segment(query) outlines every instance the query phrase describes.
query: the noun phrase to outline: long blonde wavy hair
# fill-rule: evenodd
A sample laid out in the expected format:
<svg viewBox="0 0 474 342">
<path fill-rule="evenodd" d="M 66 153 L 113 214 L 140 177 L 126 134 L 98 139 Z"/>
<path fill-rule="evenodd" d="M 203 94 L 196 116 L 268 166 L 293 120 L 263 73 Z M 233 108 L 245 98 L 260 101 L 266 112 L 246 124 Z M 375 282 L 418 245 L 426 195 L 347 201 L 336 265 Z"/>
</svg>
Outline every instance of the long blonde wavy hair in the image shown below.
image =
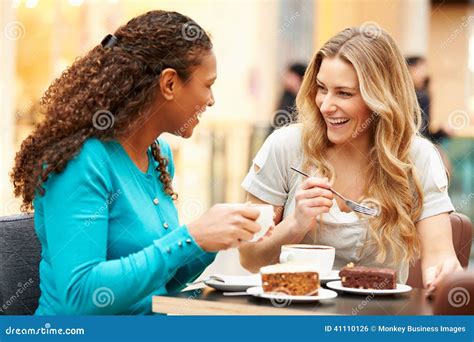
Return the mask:
<svg viewBox="0 0 474 342">
<path fill-rule="evenodd" d="M 370 132 L 371 146 L 369 155 L 370 163 L 364 198 L 375 200 L 380 207 L 380 215 L 369 220 L 370 237 L 364 247 L 373 246 L 378 252 L 376 262 L 385 262 L 390 249 L 396 263 L 402 261 L 412 262 L 420 256 L 420 244 L 415 226 L 416 220 L 420 217 L 423 199 L 422 189 L 410 156 L 410 148 L 420 126 L 420 110 L 416 97 L 412 80 L 404 60 L 393 39 L 383 29 L 369 35 L 359 28 L 347 28 L 332 38 L 314 55 L 309 65 L 296 100 L 297 107 L 302 128 L 303 168 L 307 171 L 315 170 L 321 175 L 329 178 L 333 183 L 336 175 L 326 156 L 327 149 L 332 143 L 328 140 L 326 124 L 316 103 L 317 86 L 316 79 L 323 59 L 337 57 L 353 66 L 358 76 L 360 92 L 365 103 L 374 114 L 369 128 Z"/>
</svg>

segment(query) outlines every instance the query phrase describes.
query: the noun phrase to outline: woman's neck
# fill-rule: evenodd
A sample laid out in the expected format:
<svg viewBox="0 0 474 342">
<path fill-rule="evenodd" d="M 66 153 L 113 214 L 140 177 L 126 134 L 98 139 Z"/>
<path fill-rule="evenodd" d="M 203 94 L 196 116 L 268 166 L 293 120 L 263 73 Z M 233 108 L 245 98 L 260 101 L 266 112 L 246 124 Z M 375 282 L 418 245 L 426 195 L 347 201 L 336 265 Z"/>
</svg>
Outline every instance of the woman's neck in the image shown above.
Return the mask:
<svg viewBox="0 0 474 342">
<path fill-rule="evenodd" d="M 350 164 L 354 164 L 354 163 L 363 165 L 369 163 L 370 143 L 368 140 L 358 139 L 360 140 L 353 140 L 349 142 L 339 145 L 332 145 L 329 149 L 328 157 L 338 156 L 338 159 L 342 159 L 346 160 Z"/>
<path fill-rule="evenodd" d="M 125 137 L 116 138 L 125 150 L 130 158 L 134 163 L 141 171 L 146 172 L 148 168 L 148 159 L 147 150 L 152 143 L 157 139 L 160 134 L 156 135 L 156 133 L 148 132 L 143 130 Z"/>
</svg>

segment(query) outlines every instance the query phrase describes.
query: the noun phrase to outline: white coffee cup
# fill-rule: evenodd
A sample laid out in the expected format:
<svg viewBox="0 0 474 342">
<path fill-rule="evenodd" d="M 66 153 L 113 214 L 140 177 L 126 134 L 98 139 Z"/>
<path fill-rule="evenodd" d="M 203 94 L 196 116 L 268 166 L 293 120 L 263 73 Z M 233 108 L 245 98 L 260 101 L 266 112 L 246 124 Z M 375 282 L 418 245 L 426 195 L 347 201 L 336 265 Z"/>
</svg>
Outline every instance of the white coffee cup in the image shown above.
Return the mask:
<svg viewBox="0 0 474 342">
<path fill-rule="evenodd" d="M 235 203 L 229 204 L 237 207 L 243 206 L 247 206 L 258 209 L 260 213 L 256 221 L 260 225 L 261 229 L 256 233 L 255 233 L 253 237 L 249 242 L 255 242 L 265 235 L 271 226 L 275 225 L 274 224 L 273 216 L 274 216 L 273 206 L 268 204 L 253 204 Z"/>
<path fill-rule="evenodd" d="M 327 275 L 332 269 L 335 257 L 335 248 L 331 246 L 303 244 L 289 244 L 281 246 L 280 263 L 290 263 L 288 262 L 306 263 L 318 266 L 320 275 Z"/>
</svg>

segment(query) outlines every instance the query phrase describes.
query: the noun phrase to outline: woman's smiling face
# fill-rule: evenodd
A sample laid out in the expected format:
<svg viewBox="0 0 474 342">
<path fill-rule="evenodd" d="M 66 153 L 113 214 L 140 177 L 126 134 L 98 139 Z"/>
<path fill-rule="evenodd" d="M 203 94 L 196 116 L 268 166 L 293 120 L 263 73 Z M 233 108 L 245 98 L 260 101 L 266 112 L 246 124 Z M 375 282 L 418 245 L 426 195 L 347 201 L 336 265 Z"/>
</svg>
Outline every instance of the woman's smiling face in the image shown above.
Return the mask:
<svg viewBox="0 0 474 342">
<path fill-rule="evenodd" d="M 317 76 L 317 88 L 316 103 L 322 115 L 327 127 L 327 135 L 330 142 L 334 144 L 353 143 L 360 140 L 365 141 L 369 138 L 369 128 L 371 111 L 365 103 L 359 91 L 359 83 L 356 71 L 352 65 L 337 57 L 323 59 Z"/>
<path fill-rule="evenodd" d="M 216 70 L 216 57 L 212 51 L 203 57 L 200 65 L 193 70 L 188 80 L 184 82 L 179 81 L 175 96 L 175 102 L 177 105 L 174 111 L 174 115 L 168 119 L 175 126 L 172 132 L 185 138 L 189 138 L 193 133 L 194 128 L 199 124 L 199 119 L 206 109 L 214 104 L 214 96 L 211 88 L 217 77 Z"/>
</svg>

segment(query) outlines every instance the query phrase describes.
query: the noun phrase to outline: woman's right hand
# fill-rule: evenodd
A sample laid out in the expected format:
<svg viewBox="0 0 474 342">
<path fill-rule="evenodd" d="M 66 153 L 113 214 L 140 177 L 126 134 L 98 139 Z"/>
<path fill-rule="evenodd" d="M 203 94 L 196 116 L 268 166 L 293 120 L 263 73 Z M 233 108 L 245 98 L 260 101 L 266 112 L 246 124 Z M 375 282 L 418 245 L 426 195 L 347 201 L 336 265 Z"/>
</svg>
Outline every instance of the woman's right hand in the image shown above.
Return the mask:
<svg viewBox="0 0 474 342">
<path fill-rule="evenodd" d="M 258 232 L 261 228 L 256 221 L 260 213 L 258 209 L 245 205 L 237 206 L 234 204 L 216 204 L 200 217 L 187 225 L 189 232 L 200 247 L 207 252 L 215 252 L 233 247 L 238 247 L 242 241 L 247 241 L 252 239 L 254 234 Z"/>
<path fill-rule="evenodd" d="M 317 216 L 323 213 L 328 213 L 333 203 L 334 194 L 329 190 L 330 186 L 327 178 L 322 178 L 310 177 L 303 182 L 300 190 L 296 192 L 295 199 L 296 203 L 294 216 L 296 220 L 296 229 L 306 232 L 312 229 L 315 225 Z"/>
</svg>

